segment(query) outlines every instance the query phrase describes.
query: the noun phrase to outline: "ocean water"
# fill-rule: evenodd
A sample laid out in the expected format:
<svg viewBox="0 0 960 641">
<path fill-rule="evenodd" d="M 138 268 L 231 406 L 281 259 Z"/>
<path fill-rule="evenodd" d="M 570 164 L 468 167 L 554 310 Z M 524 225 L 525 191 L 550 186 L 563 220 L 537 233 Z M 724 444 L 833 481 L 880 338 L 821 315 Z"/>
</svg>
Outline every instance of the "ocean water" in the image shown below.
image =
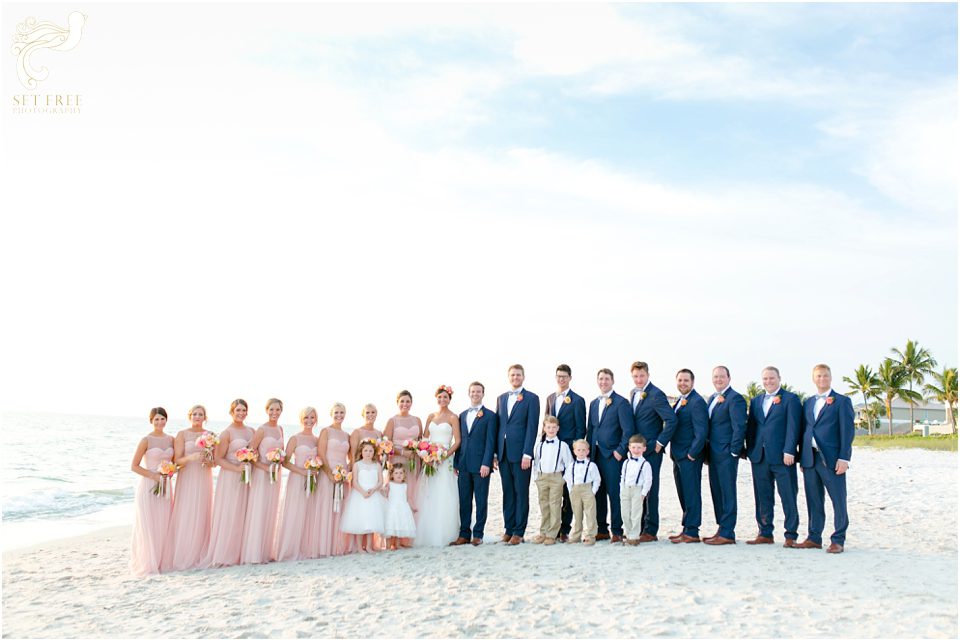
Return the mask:
<svg viewBox="0 0 960 641">
<path fill-rule="evenodd" d="M 61 538 L 80 535 L 106 527 L 132 524 L 134 491 L 140 477 L 129 469 L 138 441 L 152 430 L 146 416 L 137 418 L 3 412 L 0 416 L 0 425 L 7 447 L 2 476 L 2 531 L 3 549 L 7 550 Z M 189 425 L 186 420 L 170 419 L 165 431 L 172 436 Z M 211 421 L 206 427 L 219 433 L 227 424 Z"/>
</svg>

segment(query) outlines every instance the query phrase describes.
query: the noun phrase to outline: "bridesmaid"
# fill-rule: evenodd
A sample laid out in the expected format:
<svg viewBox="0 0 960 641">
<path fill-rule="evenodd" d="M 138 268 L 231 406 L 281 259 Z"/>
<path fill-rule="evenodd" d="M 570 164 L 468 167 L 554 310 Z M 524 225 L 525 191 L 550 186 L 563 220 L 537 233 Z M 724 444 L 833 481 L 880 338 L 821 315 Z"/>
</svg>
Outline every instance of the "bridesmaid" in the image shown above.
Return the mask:
<svg viewBox="0 0 960 641">
<path fill-rule="evenodd" d="M 350 434 L 350 461 L 357 460 L 358 445 L 361 440 L 371 438 L 379 441 L 383 436 L 381 432 L 375 428 L 374 424 L 378 414 L 377 408 L 372 404 L 368 403 L 363 407 L 362 416 L 365 422 L 362 426 L 353 430 Z"/>
<path fill-rule="evenodd" d="M 340 522 L 349 492 L 349 485 L 344 484 L 343 501 L 338 512 L 333 512 L 334 504 L 333 500 L 334 486 L 332 471 L 335 466 L 342 465 L 345 469 L 350 469 L 349 454 L 349 438 L 342 428 L 346 413 L 345 405 L 336 402 L 331 408 L 332 424 L 321 430 L 317 446 L 318 454 L 323 462 L 321 470 L 318 502 L 314 522 L 318 525 L 320 534 L 316 556 L 343 555 L 349 549 L 341 532 Z"/>
<path fill-rule="evenodd" d="M 231 423 L 220 435 L 220 443 L 216 450 L 215 461 L 220 467 L 216 487 L 210 543 L 204 561 L 204 567 L 219 567 L 239 564 L 245 514 L 251 486 L 241 481 L 241 465 L 236 457 L 236 451 L 249 445 L 254 435 L 254 430 L 243 423 L 248 413 L 248 403 L 242 399 L 235 399 L 230 406 Z"/>
<path fill-rule="evenodd" d="M 207 417 L 205 408 L 201 405 L 193 405 L 188 415 L 192 427 L 178 433 L 174 441 L 174 463 L 179 467 L 174 497 L 174 506 L 168 535 L 165 542 L 161 570 L 182 570 L 200 567 L 208 548 L 211 522 L 213 495 L 212 468 L 214 464 L 196 444 L 196 439 L 205 432 L 204 427 Z"/>
<path fill-rule="evenodd" d="M 257 430 L 250 445 L 259 455 L 259 460 L 255 461 L 247 509 L 244 522 L 240 561 L 245 564 L 254 564 L 265 563 L 272 560 L 275 549 L 275 536 L 280 498 L 281 480 L 280 469 L 277 470 L 275 482 L 271 482 L 270 473 L 270 463 L 266 455 L 273 449 L 283 447 L 283 429 L 277 424 L 283 409 L 283 403 L 279 399 L 271 398 L 266 403 L 268 421 Z"/>
<path fill-rule="evenodd" d="M 410 504 L 415 514 L 417 505 L 417 477 L 420 470 L 420 462 L 418 457 L 411 457 L 408 451 L 403 450 L 403 443 L 407 440 L 420 440 L 423 432 L 421 420 L 409 413 L 412 406 L 412 395 L 408 390 L 403 390 L 397 394 L 397 403 L 399 410 L 399 414 L 389 419 L 384 430 L 384 438 L 391 440 L 395 446 L 390 460 L 391 464 L 406 466 L 408 481 L 405 483 Z M 401 547 L 412 547 L 412 540 L 408 538 L 402 538 L 398 540 Z M 414 464 L 413 472 L 408 466 L 412 459 Z"/>
<path fill-rule="evenodd" d="M 172 462 L 174 454 L 174 438 L 164 433 L 168 413 L 161 406 L 150 409 L 149 418 L 154 430 L 139 442 L 131 464 L 131 470 L 142 477 L 139 483 L 135 498 L 136 518 L 132 536 L 130 570 L 138 576 L 159 573 L 164 543 L 169 527 L 173 506 L 173 489 L 172 478 L 167 479 L 166 495 L 154 494 L 155 489 L 164 480 L 156 468 L 163 462 Z M 141 465 L 145 458 L 145 468 Z"/>
<path fill-rule="evenodd" d="M 280 520 L 275 558 L 279 561 L 314 558 L 319 545 L 319 529 L 321 524 L 316 516 L 320 485 L 318 477 L 316 486 L 312 494 L 307 491 L 308 474 L 304 466 L 306 461 L 316 456 L 318 439 L 312 432 L 318 421 L 317 411 L 312 407 L 305 407 L 300 414 L 300 420 L 303 430 L 290 438 L 287 444 L 285 461 L 282 465 L 292 473 L 288 477 Z"/>
</svg>

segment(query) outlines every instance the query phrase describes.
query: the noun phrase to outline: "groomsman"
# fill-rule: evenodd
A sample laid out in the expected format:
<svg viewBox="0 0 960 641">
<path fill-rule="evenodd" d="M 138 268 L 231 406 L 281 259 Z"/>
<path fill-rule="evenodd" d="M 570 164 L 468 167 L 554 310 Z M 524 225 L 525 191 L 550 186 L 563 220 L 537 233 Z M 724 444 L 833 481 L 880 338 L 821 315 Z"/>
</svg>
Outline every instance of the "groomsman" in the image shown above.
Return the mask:
<svg viewBox="0 0 960 641">
<path fill-rule="evenodd" d="M 780 372 L 776 367 L 770 366 L 761 371 L 761 380 L 765 393 L 751 400 L 746 436 L 747 455 L 751 463 L 758 529 L 758 534 L 755 539 L 747 541 L 748 545 L 773 544 L 774 512 L 774 485 L 779 496 L 784 516 L 784 547 L 793 548 L 797 546 L 799 519 L 797 504 L 798 484 L 796 460 L 802 410 L 798 396 L 781 388 Z"/>
<path fill-rule="evenodd" d="M 834 530 L 827 553 L 843 553 L 848 524 L 846 474 L 852 453 L 852 444 L 854 436 L 854 412 L 851 399 L 832 390 L 832 372 L 826 364 L 817 364 L 813 371 L 813 380 L 818 393 L 805 401 L 803 408 L 803 431 L 801 443 L 801 465 L 803 469 L 805 493 L 808 509 L 808 536 L 799 548 L 822 548 L 821 537 L 825 522 L 824 489 L 829 493 L 834 513 Z"/>
<path fill-rule="evenodd" d="M 714 536 L 706 538 L 703 542 L 710 545 L 734 544 L 737 515 L 737 475 L 739 459 L 744 447 L 747 418 L 747 405 L 742 395 L 731 388 L 729 368 L 719 365 L 712 370 L 712 381 L 716 391 L 708 400 L 708 437 L 709 449 L 708 474 L 711 494 L 718 531 Z"/>
<path fill-rule="evenodd" d="M 706 402 L 694 389 L 694 373 L 688 369 L 681 369 L 676 376 L 677 388 L 681 395 L 673 407 L 677 420 L 677 426 L 671 441 L 671 455 L 674 465 L 673 472 L 682 513 L 682 532 L 668 538 L 674 543 L 700 543 L 699 530 L 702 516 L 701 491 L 702 468 L 708 432 L 708 410 Z"/>
<path fill-rule="evenodd" d="M 623 528 L 620 505 L 620 476 L 622 463 L 627 454 L 628 442 L 635 429 L 628 401 L 613 390 L 614 376 L 610 369 L 604 368 L 598 371 L 597 381 L 601 394 L 591 402 L 588 418 L 587 439 L 591 446 L 592 457 L 600 472 L 601 484 L 596 496 L 598 529 L 597 540 L 610 539 L 612 544 L 622 542 Z M 610 528 L 607 523 L 607 499 L 610 503 Z"/>
<path fill-rule="evenodd" d="M 472 405 L 458 416 L 461 429 L 461 443 L 454 455 L 454 466 L 458 473 L 458 482 L 460 513 L 460 526 L 459 537 L 450 544 L 456 546 L 468 543 L 478 547 L 482 542 L 487 515 L 487 507 L 491 469 L 498 426 L 496 414 L 483 406 L 482 402 L 485 391 L 483 384 L 475 381 L 469 385 L 468 394 Z M 473 501 L 476 505 L 476 520 L 472 529 L 471 540 L 471 517 Z"/>
<path fill-rule="evenodd" d="M 646 362 L 638 361 L 631 364 L 631 373 L 635 386 L 631 393 L 630 401 L 633 412 L 634 432 L 643 436 L 647 440 L 648 446 L 644 457 L 651 467 L 652 475 L 652 485 L 644 504 L 642 519 L 642 533 L 639 539 L 640 543 L 656 541 L 659 527 L 659 499 L 660 477 L 664 449 L 670 442 L 676 427 L 676 417 L 664 393 L 649 381 L 649 368 Z"/>
<path fill-rule="evenodd" d="M 557 367 L 555 375 L 558 386 L 558 391 L 549 395 L 545 401 L 544 415 L 558 418 L 560 427 L 557 437 L 572 449 L 573 441 L 584 438 L 586 431 L 586 406 L 583 398 L 570 389 L 570 384 L 572 377 L 571 368 L 565 364 L 561 364 Z M 560 542 L 566 542 L 570 533 L 573 514 L 569 493 L 564 484 L 561 513 Z"/>
<path fill-rule="evenodd" d="M 505 532 L 502 538 L 505 543 L 516 546 L 522 542 L 527 523 L 529 508 L 529 490 L 534 443 L 536 439 L 539 419 L 539 397 L 523 388 L 525 376 L 523 365 L 515 364 L 508 369 L 508 379 L 512 389 L 500 395 L 497 401 L 498 431 L 497 457 L 503 491 L 503 509 Z"/>
</svg>

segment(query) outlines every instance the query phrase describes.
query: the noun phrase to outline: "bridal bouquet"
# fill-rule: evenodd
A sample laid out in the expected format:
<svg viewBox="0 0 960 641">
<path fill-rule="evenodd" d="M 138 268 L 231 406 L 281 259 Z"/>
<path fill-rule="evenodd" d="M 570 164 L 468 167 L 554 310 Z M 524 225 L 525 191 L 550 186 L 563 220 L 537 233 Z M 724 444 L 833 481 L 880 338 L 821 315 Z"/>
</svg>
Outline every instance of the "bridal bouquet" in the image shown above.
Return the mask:
<svg viewBox="0 0 960 641">
<path fill-rule="evenodd" d="M 425 441 L 421 441 L 418 448 L 418 455 L 424 464 L 424 473 L 428 476 L 433 476 L 447 457 L 447 448 L 435 443 Z"/>
<path fill-rule="evenodd" d="M 388 439 L 382 439 L 376 443 L 379 458 L 382 465 L 386 467 L 388 461 L 394 450 L 394 445 L 392 441 Z"/>
<path fill-rule="evenodd" d="M 408 458 L 408 467 L 410 472 L 414 472 L 416 465 L 416 457 L 418 456 L 419 452 L 420 441 L 412 439 L 406 439 L 403 444 L 402 447 L 405 451 Z"/>
<path fill-rule="evenodd" d="M 317 478 L 318 472 L 323 465 L 322 460 L 316 456 L 305 461 L 304 466 L 307 472 L 305 483 L 305 489 L 308 496 L 315 491 L 317 484 Z"/>
<path fill-rule="evenodd" d="M 205 431 L 196 439 L 195 443 L 196 447 L 202 451 L 202 458 L 204 462 L 212 463 L 214 459 L 214 451 L 217 445 L 219 445 L 220 441 L 219 437 L 215 434 L 209 431 Z"/>
<path fill-rule="evenodd" d="M 343 486 L 345 482 L 349 482 L 352 478 L 352 474 L 345 469 L 343 465 L 337 465 L 332 472 L 334 482 L 333 495 L 334 502 L 333 509 L 334 513 L 339 513 L 343 498 Z"/>
<path fill-rule="evenodd" d="M 285 453 L 282 448 L 275 448 L 268 451 L 267 456 L 268 461 L 270 461 L 270 474 L 271 484 L 276 483 L 279 477 L 279 473 L 282 462 L 284 461 Z"/>
<path fill-rule="evenodd" d="M 171 461 L 162 461 L 159 465 L 156 471 L 161 475 L 161 479 L 153 489 L 153 494 L 162 497 L 166 496 L 169 479 L 176 471 L 177 469 L 176 465 Z"/>
<path fill-rule="evenodd" d="M 249 448 L 244 447 L 237 450 L 235 455 L 241 466 L 241 483 L 249 484 L 251 481 L 252 463 L 257 460 L 257 452 Z"/>
</svg>

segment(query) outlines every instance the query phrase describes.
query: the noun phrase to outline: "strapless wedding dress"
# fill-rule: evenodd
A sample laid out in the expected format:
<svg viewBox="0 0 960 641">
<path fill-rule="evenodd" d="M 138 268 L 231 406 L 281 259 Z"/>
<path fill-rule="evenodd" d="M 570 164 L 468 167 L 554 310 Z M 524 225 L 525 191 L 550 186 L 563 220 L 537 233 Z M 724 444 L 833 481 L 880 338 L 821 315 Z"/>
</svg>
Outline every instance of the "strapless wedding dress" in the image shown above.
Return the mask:
<svg viewBox="0 0 960 641">
<path fill-rule="evenodd" d="M 457 538 L 459 531 L 459 497 L 456 477 L 453 470 L 453 456 L 441 464 L 433 476 L 428 476 L 424 472 L 419 479 L 417 533 L 414 545 L 426 547 L 437 547 L 446 546 Z M 429 441 L 450 448 L 453 440 L 453 428 L 449 423 L 428 424 L 430 434 Z"/>
</svg>

